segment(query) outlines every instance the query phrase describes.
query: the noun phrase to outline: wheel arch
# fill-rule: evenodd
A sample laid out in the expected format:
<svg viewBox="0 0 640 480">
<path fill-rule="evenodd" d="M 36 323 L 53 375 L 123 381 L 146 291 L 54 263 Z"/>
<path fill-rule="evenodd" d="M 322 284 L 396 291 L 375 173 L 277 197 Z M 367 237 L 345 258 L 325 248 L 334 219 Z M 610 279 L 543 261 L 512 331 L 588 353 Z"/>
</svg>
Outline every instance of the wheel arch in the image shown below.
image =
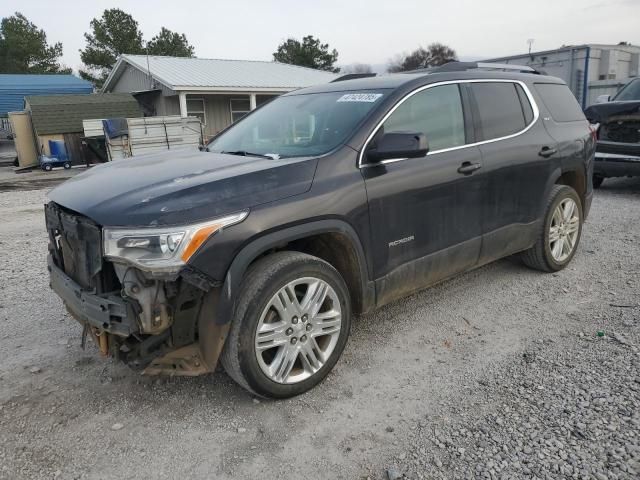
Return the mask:
<svg viewBox="0 0 640 480">
<path fill-rule="evenodd" d="M 328 262 L 342 275 L 349 289 L 354 312 L 363 313 L 372 309 L 375 304 L 375 292 L 374 283 L 370 281 L 369 270 L 363 247 L 358 235 L 347 222 L 337 219 L 327 219 L 296 225 L 262 235 L 249 241 L 236 255 L 228 268 L 220 292 L 216 315 L 216 323 L 225 324 L 231 321 L 236 296 L 241 283 L 248 269 L 257 260 L 273 251 L 290 250 L 311 254 Z"/>
<path fill-rule="evenodd" d="M 555 177 L 554 184 L 566 185 L 574 189 L 579 197 L 583 208 L 585 207 L 587 191 L 587 183 L 588 179 L 586 173 L 578 169 L 565 170 L 557 169 Z"/>
</svg>

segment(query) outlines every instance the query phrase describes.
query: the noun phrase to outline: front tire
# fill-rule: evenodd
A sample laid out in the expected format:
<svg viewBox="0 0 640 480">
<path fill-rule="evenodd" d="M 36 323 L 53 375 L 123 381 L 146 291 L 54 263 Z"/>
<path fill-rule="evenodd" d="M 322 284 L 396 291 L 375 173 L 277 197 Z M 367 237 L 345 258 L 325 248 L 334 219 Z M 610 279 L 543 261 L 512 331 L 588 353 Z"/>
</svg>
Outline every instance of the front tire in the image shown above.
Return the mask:
<svg viewBox="0 0 640 480">
<path fill-rule="evenodd" d="M 244 388 L 260 396 L 275 398 L 287 398 L 306 392 L 322 381 L 329 373 L 339 358 L 346 344 L 351 324 L 351 308 L 348 290 L 343 279 L 333 266 L 318 258 L 298 252 L 278 252 L 259 260 L 249 269 L 241 286 L 233 317 L 232 324 L 221 359 L 227 373 Z"/>
<path fill-rule="evenodd" d="M 563 185 L 554 185 L 547 202 L 543 224 L 539 232 L 534 246 L 523 252 L 521 258 L 526 265 L 535 269 L 547 272 L 553 272 L 561 270 L 569 264 L 576 252 L 581 236 L 583 220 L 583 214 L 581 200 L 573 188 Z"/>
</svg>

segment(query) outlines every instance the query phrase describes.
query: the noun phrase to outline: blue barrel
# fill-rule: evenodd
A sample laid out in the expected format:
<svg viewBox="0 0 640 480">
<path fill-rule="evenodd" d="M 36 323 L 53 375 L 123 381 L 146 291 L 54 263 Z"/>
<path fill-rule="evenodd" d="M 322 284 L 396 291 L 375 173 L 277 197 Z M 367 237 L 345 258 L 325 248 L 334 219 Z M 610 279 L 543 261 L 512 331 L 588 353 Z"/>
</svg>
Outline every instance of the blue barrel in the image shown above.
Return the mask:
<svg viewBox="0 0 640 480">
<path fill-rule="evenodd" d="M 60 161 L 64 161 L 68 160 L 68 157 L 64 141 L 62 140 L 49 140 L 49 147 L 51 156 L 56 158 Z"/>
</svg>

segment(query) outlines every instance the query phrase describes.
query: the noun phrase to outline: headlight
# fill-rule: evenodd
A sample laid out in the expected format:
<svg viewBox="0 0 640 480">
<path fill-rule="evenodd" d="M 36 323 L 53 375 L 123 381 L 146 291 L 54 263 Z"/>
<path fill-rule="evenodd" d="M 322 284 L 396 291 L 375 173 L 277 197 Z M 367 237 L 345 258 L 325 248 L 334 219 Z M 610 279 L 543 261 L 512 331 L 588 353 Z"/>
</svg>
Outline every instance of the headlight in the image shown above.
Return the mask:
<svg viewBox="0 0 640 480">
<path fill-rule="evenodd" d="M 171 272 L 176 271 L 187 262 L 190 258 L 208 238 L 225 227 L 241 222 L 247 217 L 248 211 L 235 214 L 192 225 L 159 227 L 119 228 L 103 228 L 103 246 L 105 258 L 123 261 L 137 266 L 144 270 L 161 271 Z"/>
</svg>

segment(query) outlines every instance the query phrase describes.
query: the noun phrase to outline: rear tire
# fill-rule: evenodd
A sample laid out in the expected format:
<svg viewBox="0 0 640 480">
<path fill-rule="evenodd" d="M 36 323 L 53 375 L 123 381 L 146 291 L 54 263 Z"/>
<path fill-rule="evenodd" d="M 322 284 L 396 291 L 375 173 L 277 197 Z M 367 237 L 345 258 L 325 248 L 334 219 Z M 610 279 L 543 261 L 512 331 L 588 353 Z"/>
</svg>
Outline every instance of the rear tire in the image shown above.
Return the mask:
<svg viewBox="0 0 640 480">
<path fill-rule="evenodd" d="M 44 164 L 42 167 L 43 170 L 46 171 L 50 171 L 52 170 L 52 166 L 49 164 Z"/>
<path fill-rule="evenodd" d="M 263 257 L 250 267 L 240 288 L 233 315 L 231 328 L 222 354 L 221 361 L 228 375 L 244 388 L 257 395 L 273 398 L 287 398 L 309 391 L 326 377 L 340 357 L 347 341 L 351 323 L 351 301 L 346 284 L 334 267 L 319 258 L 296 252 L 280 252 Z"/>
<path fill-rule="evenodd" d="M 599 189 L 602 184 L 604 180 L 604 177 L 599 175 L 595 175 L 594 173 L 592 180 L 594 190 L 595 189 Z"/>
<path fill-rule="evenodd" d="M 580 241 L 583 219 L 583 212 L 580 198 L 574 189 L 564 185 L 554 185 L 547 202 L 543 224 L 540 228 L 535 245 L 528 250 L 522 252 L 521 257 L 524 263 L 531 268 L 547 272 L 553 272 L 561 270 L 569 264 L 576 252 Z"/>
</svg>

